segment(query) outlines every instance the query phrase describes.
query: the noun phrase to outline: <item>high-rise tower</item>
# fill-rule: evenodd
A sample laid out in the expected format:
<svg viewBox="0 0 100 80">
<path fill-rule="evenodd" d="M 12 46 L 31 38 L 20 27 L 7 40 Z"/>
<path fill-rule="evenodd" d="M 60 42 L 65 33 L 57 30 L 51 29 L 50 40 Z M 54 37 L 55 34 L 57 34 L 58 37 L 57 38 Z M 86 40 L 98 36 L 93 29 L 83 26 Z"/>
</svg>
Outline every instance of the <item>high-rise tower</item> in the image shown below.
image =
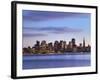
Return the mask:
<svg viewBox="0 0 100 80">
<path fill-rule="evenodd" d="M 85 49 L 85 38 L 83 38 L 83 46 Z"/>
<path fill-rule="evenodd" d="M 73 37 L 71 43 L 72 41 L 72 47 L 75 47 L 76 46 L 75 41 L 75 39 Z"/>
</svg>

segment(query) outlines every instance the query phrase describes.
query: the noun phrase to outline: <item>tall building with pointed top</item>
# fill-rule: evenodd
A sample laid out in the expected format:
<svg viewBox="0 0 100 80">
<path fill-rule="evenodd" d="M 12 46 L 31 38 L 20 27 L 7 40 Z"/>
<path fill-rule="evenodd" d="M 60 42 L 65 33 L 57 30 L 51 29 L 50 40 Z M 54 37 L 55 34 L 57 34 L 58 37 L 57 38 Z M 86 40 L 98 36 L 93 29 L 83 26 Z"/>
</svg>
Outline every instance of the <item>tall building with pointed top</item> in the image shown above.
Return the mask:
<svg viewBox="0 0 100 80">
<path fill-rule="evenodd" d="M 83 48 L 85 48 L 85 38 L 83 38 Z"/>
</svg>

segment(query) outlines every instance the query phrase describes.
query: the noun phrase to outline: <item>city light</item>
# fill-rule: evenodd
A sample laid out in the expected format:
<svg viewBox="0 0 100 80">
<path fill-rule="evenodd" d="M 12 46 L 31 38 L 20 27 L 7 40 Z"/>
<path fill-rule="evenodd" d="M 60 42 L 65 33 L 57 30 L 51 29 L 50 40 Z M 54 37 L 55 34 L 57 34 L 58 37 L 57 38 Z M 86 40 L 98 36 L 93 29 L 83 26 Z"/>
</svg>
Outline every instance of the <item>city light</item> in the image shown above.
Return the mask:
<svg viewBox="0 0 100 80">
<path fill-rule="evenodd" d="M 30 46 L 26 48 L 23 48 L 23 54 L 30 54 L 28 53 L 37 54 L 54 54 L 58 53 L 56 54 L 62 53 L 71 52 L 75 53 L 76 52 L 90 52 L 91 51 L 91 47 L 88 43 L 88 46 L 85 45 L 85 38 L 83 39 L 83 43 L 81 43 L 77 45 L 76 42 L 75 38 L 72 38 L 72 40 L 68 42 L 68 45 L 67 42 L 62 40 L 58 41 L 56 40 L 53 44 L 53 42 L 48 43 L 44 40 L 40 42 L 40 41 L 37 40 L 35 45 L 32 46 L 34 47 L 30 47 Z"/>
</svg>

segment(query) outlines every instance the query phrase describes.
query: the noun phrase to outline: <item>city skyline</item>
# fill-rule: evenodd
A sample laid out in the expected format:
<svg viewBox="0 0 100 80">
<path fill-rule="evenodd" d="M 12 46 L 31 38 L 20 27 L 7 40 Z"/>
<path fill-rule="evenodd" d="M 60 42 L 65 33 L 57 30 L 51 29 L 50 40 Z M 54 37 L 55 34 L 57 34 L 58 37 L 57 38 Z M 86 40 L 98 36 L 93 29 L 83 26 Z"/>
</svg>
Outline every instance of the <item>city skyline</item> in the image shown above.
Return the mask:
<svg viewBox="0 0 100 80">
<path fill-rule="evenodd" d="M 86 44 L 86 41 L 84 37 L 83 40 L 79 43 L 77 43 L 77 40 L 75 38 L 72 38 L 72 39 L 70 39 L 70 41 L 60 40 L 56 40 L 53 42 L 48 42 L 46 40 L 39 41 L 41 40 L 37 40 L 36 39 L 35 44 L 31 45 L 33 46 L 29 45 L 26 47 L 23 48 L 31 47 L 31 48 L 35 46 L 37 41 L 41 44 L 43 41 L 47 42 L 46 43 L 47 44 L 52 43 L 53 44 L 57 41 L 58 42 L 62 42 L 60 41 L 66 42 L 66 45 L 70 44 L 68 43 L 71 42 L 71 45 L 72 44 L 71 40 L 72 42 L 72 40 L 73 39 L 75 39 L 75 44 L 77 47 L 80 46 L 81 43 L 83 47 L 83 41 L 85 46 L 86 46 L 90 45 L 88 46 L 92 46 L 90 44 Z"/>
<path fill-rule="evenodd" d="M 91 42 L 90 37 L 91 39 L 90 30 L 91 30 L 90 27 L 91 26 L 90 23 L 90 18 L 91 18 L 89 13 L 83 13 L 67 12 L 61 12 L 45 11 L 41 11 L 27 10 L 23 10 L 23 14 L 22 12 L 23 18 L 23 35 L 22 33 L 23 37 L 23 47 L 28 47 L 30 44 L 31 48 L 35 43 L 36 40 L 43 41 L 41 40 L 46 40 L 49 44 L 49 42 L 53 42 L 57 40 L 60 41 L 58 40 L 71 41 L 69 40 L 73 38 L 73 37 L 78 40 L 77 41 L 76 43 L 78 43 L 78 44 L 82 42 L 82 41 L 84 37 L 86 41 L 86 45 L 90 44 L 91 46 Z"/>
<path fill-rule="evenodd" d="M 41 42 L 37 40 L 34 46 L 33 44 L 33 47 L 27 46 L 29 47 L 24 47 L 23 49 L 23 53 L 26 54 L 31 54 L 29 53 L 36 54 L 46 54 L 51 53 L 49 54 L 54 53 L 54 54 L 57 53 L 61 53 L 72 52 L 76 53 L 77 52 L 90 52 L 91 50 L 91 45 L 88 44 L 86 47 L 85 40 L 84 38 L 83 41 L 83 42 L 78 45 L 77 43 L 76 45 L 76 39 L 74 38 L 72 38 L 70 42 L 69 40 L 68 42 L 62 40 L 58 41 L 57 40 L 54 42 L 47 43 L 45 40 L 41 41 Z"/>
</svg>

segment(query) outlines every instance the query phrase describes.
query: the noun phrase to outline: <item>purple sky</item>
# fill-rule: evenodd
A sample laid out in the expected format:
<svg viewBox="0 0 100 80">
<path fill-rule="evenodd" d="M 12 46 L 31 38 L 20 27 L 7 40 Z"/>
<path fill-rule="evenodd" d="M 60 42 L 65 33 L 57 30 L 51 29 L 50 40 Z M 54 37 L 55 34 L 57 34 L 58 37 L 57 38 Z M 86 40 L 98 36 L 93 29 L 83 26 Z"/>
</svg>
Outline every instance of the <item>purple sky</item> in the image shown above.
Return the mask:
<svg viewBox="0 0 100 80">
<path fill-rule="evenodd" d="M 48 42 L 54 42 L 56 40 L 61 41 L 59 40 L 64 40 L 68 42 L 73 38 L 75 38 L 77 43 L 78 44 L 82 42 L 84 37 L 85 37 L 86 43 L 86 44 L 90 44 L 90 25 L 91 27 L 90 22 L 91 18 L 89 13 L 82 13 L 66 12 L 59 12 L 43 11 L 39 11 L 27 10 L 23 10 L 23 25 L 22 23 L 23 27 L 23 47 L 31 46 L 31 47 L 35 44 L 36 40 L 43 41 L 41 40 L 46 40 Z"/>
</svg>

